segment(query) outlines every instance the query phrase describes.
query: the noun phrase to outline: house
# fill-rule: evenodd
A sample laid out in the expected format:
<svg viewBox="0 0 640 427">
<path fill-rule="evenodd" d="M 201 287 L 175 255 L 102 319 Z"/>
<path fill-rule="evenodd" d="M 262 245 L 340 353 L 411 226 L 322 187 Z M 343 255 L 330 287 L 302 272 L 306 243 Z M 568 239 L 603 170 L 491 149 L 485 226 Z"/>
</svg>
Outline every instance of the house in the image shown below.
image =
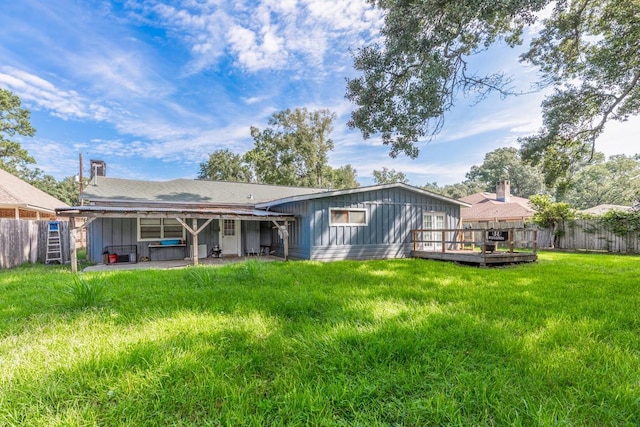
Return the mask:
<svg viewBox="0 0 640 427">
<path fill-rule="evenodd" d="M 110 262 L 107 257 L 117 254 L 117 261 L 132 261 L 141 259 L 164 260 L 192 257 L 196 265 L 198 257 L 232 255 L 236 256 L 270 254 L 296 259 L 325 260 L 406 257 L 411 254 L 411 230 L 422 228 L 460 228 L 460 209 L 468 204 L 401 183 L 371 186 L 345 190 L 333 190 L 232 182 L 180 179 L 162 182 L 141 181 L 94 176 L 82 195 L 84 206 L 59 209 L 59 214 L 72 218 L 87 217 L 87 254 L 94 261 Z"/>
<path fill-rule="evenodd" d="M 497 182 L 496 193 L 480 192 L 459 199 L 471 206 L 461 208 L 462 223 L 467 226 L 479 227 L 482 224 L 505 222 L 525 222 L 533 216 L 534 212 L 527 199 L 510 195 L 510 182 L 507 180 Z"/>
<path fill-rule="evenodd" d="M 633 211 L 633 207 L 620 205 L 608 204 L 602 204 L 586 209 L 579 211 L 580 213 L 594 215 L 602 215 L 608 212 L 613 210 L 629 212 L 629 211 Z"/>
<path fill-rule="evenodd" d="M 68 207 L 69 206 L 52 196 L 42 191 L 4 170 L 0 169 L 0 218 L 32 220 L 41 220 L 56 219 L 56 208 Z"/>
</svg>

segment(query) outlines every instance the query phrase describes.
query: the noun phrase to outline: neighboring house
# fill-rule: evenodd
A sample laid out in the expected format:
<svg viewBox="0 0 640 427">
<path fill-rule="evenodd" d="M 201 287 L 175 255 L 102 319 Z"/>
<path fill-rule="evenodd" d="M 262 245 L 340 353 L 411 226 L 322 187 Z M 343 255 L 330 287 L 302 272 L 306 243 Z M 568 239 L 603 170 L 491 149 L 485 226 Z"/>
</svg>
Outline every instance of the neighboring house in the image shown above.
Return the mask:
<svg viewBox="0 0 640 427">
<path fill-rule="evenodd" d="M 489 193 L 485 192 L 477 193 L 461 198 L 460 200 L 471 205 L 470 207 L 465 207 L 461 208 L 462 224 L 475 226 L 482 223 L 513 222 L 522 222 L 526 221 L 532 217 L 534 213 L 527 199 L 510 195 L 510 182 L 506 180 L 497 183 L 496 189 L 496 193 Z"/>
<path fill-rule="evenodd" d="M 69 207 L 66 204 L 20 179 L 4 170 L 0 169 L 0 218 L 20 219 L 31 220 L 47 220 L 56 218 L 56 208 Z"/>
<path fill-rule="evenodd" d="M 412 251 L 411 230 L 423 228 L 460 228 L 460 208 L 468 204 L 401 183 L 342 190 L 332 190 L 231 182 L 179 179 L 165 182 L 138 181 L 94 176 L 82 195 L 85 205 L 59 210 L 60 215 L 89 218 L 87 252 L 91 259 L 104 262 L 106 253 L 121 252 L 154 260 L 180 259 L 192 256 L 196 242 L 198 258 L 214 254 L 230 255 L 273 254 L 296 259 L 326 260 L 407 257 Z"/>
<path fill-rule="evenodd" d="M 580 213 L 594 215 L 602 215 L 608 212 L 613 210 L 624 211 L 631 211 L 634 209 L 629 206 L 618 205 L 608 204 L 602 204 L 583 210 L 579 211 Z"/>
</svg>

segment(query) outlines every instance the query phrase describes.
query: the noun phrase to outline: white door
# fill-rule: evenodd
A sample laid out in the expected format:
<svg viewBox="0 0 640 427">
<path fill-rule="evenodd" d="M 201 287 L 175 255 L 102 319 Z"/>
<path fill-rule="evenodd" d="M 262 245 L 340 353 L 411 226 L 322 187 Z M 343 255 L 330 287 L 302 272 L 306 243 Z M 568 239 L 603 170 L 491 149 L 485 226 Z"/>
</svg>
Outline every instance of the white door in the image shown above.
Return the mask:
<svg viewBox="0 0 640 427">
<path fill-rule="evenodd" d="M 223 255 L 241 255 L 240 233 L 240 220 L 226 219 L 222 219 L 220 222 L 220 246 Z"/>
<path fill-rule="evenodd" d="M 428 212 L 423 214 L 423 229 L 441 230 L 445 228 L 445 214 L 443 213 Z M 432 231 L 430 232 L 422 232 L 423 236 L 423 240 L 428 240 L 422 243 L 423 247 L 423 250 L 433 250 L 437 251 L 442 250 L 442 236 L 441 232 Z"/>
</svg>

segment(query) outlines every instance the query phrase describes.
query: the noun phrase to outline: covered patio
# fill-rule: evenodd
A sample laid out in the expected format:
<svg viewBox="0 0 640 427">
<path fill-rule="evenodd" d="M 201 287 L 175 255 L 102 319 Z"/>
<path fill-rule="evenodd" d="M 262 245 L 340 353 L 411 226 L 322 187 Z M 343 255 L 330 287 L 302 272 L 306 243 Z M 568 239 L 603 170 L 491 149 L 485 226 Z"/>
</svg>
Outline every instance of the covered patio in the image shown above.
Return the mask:
<svg viewBox="0 0 640 427">
<path fill-rule="evenodd" d="M 147 261 L 135 263 L 98 264 L 86 267 L 81 271 L 86 272 L 103 272 L 116 271 L 139 270 L 149 270 L 154 269 L 161 270 L 187 268 L 194 265 L 192 259 L 186 259 L 184 260 L 152 261 Z M 204 266 L 219 266 L 244 262 L 250 260 L 256 260 L 260 262 L 273 262 L 284 261 L 284 258 L 270 255 L 265 256 L 250 256 L 246 257 L 228 256 L 217 258 L 200 258 L 198 264 Z"/>
<path fill-rule="evenodd" d="M 142 206 L 138 207 L 124 206 L 100 206 L 91 205 L 87 206 L 66 207 L 55 210 L 58 216 L 69 218 L 70 232 L 71 271 L 77 273 L 77 248 L 76 241 L 80 230 L 99 218 L 173 218 L 190 234 L 193 247 L 198 249 L 198 234 L 214 220 L 270 221 L 278 231 L 283 243 L 283 260 L 288 259 L 289 234 L 288 229 L 290 222 L 294 221 L 294 215 L 267 211 L 263 210 L 196 206 L 168 207 Z M 212 263 L 222 263 L 229 262 L 233 258 L 243 259 L 246 257 L 200 258 L 192 254 L 189 258 L 166 261 L 149 261 L 126 264 L 100 264 L 107 270 L 117 267 L 124 269 L 154 268 L 153 265 L 164 266 L 159 268 L 178 268 L 188 265 L 197 265 L 201 262 Z M 80 222 L 76 218 L 82 218 L 87 220 Z M 264 258 L 277 258 L 275 257 L 260 257 Z"/>
</svg>

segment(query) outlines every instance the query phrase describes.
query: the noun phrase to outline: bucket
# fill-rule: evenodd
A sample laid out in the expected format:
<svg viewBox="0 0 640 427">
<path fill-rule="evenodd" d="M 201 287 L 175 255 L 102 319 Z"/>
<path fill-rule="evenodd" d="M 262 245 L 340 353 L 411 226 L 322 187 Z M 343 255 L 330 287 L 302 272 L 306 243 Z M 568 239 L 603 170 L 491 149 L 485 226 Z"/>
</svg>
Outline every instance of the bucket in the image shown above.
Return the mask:
<svg viewBox="0 0 640 427">
<path fill-rule="evenodd" d="M 117 254 L 110 254 L 109 257 L 109 263 L 116 263 L 118 258 Z"/>
</svg>

